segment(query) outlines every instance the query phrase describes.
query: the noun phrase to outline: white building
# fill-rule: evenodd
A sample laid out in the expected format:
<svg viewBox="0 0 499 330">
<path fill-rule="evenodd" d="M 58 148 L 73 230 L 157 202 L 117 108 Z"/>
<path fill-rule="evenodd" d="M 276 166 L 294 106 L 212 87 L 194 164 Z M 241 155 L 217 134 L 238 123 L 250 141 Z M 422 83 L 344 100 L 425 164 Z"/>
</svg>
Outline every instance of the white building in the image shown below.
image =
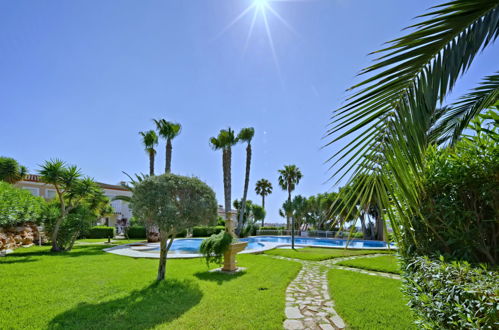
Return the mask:
<svg viewBox="0 0 499 330">
<path fill-rule="evenodd" d="M 104 193 L 111 201 L 111 205 L 114 211 L 113 214 L 105 218 L 99 220 L 99 224 L 111 226 L 116 226 L 117 222 L 124 224 L 128 223 L 128 220 L 133 216 L 127 202 L 116 200 L 113 201 L 114 197 L 121 195 L 126 196 L 132 196 L 131 192 L 125 188 L 119 185 L 114 185 L 97 182 L 98 185 L 103 189 Z M 16 186 L 22 189 L 29 190 L 33 195 L 42 197 L 48 200 L 50 200 L 56 197 L 56 191 L 53 185 L 48 184 L 41 182 L 39 175 L 28 174 L 22 181 L 15 183 Z"/>
</svg>

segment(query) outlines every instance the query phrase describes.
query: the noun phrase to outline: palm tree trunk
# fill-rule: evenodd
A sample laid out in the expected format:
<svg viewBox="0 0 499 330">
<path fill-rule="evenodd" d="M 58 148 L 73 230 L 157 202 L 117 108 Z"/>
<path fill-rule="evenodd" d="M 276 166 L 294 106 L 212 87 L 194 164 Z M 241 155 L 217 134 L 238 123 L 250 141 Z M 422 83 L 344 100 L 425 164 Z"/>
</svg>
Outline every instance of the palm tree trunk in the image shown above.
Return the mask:
<svg viewBox="0 0 499 330">
<path fill-rule="evenodd" d="M 164 280 L 166 271 L 167 254 L 173 242 L 175 235 L 175 231 L 171 232 L 171 233 L 160 230 L 160 235 L 161 239 L 160 244 L 160 257 L 158 270 L 157 281 L 161 281 Z"/>
<path fill-rule="evenodd" d="M 291 233 L 292 245 L 292 249 L 296 248 L 295 247 L 295 234 L 294 218 L 295 217 L 291 216 Z M 289 189 L 290 185 L 290 183 L 288 183 L 288 202 L 291 203 L 291 189 Z M 288 227 L 289 225 L 289 216 L 288 218 Z"/>
<path fill-rule="evenodd" d="M 154 165 L 155 157 L 154 152 L 152 149 L 149 153 L 149 160 L 150 162 L 149 167 L 150 171 L 150 176 L 154 176 Z"/>
<path fill-rule="evenodd" d="M 361 228 L 363 235 L 364 240 L 366 237 L 366 231 L 365 218 L 365 214 L 362 210 L 360 214 L 361 226 Z"/>
<path fill-rule="evenodd" d="M 223 148 L 223 166 L 224 188 L 224 195 L 226 226 L 226 230 L 231 234 L 233 234 L 232 220 L 231 213 L 231 148 Z"/>
<path fill-rule="evenodd" d="M 169 173 L 171 172 L 171 168 L 172 150 L 172 146 L 171 139 L 167 139 L 166 147 L 165 166 L 165 173 Z"/>
<path fill-rule="evenodd" d="M 246 165 L 245 180 L 243 193 L 242 202 L 239 215 L 237 230 L 237 234 L 240 235 L 243 228 L 243 220 L 245 211 L 247 195 L 248 190 L 250 173 L 251 162 L 252 152 L 251 145 L 249 142 L 246 149 L 247 154 L 246 157 Z"/>
<path fill-rule="evenodd" d="M 265 195 L 264 194 L 260 195 L 262 196 L 262 207 L 265 211 Z"/>
</svg>

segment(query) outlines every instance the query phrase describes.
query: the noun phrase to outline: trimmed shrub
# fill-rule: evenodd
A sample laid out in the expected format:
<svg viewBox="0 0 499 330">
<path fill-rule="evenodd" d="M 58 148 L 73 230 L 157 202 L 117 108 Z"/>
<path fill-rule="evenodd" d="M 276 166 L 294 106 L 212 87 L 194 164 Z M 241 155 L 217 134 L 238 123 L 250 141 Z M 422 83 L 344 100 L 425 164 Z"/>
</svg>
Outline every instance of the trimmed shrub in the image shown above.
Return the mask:
<svg viewBox="0 0 499 330">
<path fill-rule="evenodd" d="M 280 227 L 268 226 L 264 226 L 259 228 L 261 230 L 283 230 L 286 228 L 284 227 Z"/>
<path fill-rule="evenodd" d="M 490 329 L 497 328 L 499 304 L 499 277 L 497 272 L 487 270 L 485 267 L 473 267 L 467 262 L 457 262 L 447 263 L 442 256 L 440 260 L 431 260 L 425 257 L 418 257 L 407 261 L 404 276 L 404 291 L 410 298 L 409 304 L 417 316 L 420 327 L 427 329 Z"/>
<path fill-rule="evenodd" d="M 4 227 L 11 226 L 29 221 L 30 222 L 40 223 L 46 202 L 41 197 L 33 196 L 29 191 L 17 188 L 5 182 L 0 182 L 0 227 Z"/>
<path fill-rule="evenodd" d="M 214 234 L 217 234 L 225 230 L 225 227 L 221 226 L 194 226 L 192 232 L 192 236 L 195 237 L 208 237 Z"/>
<path fill-rule="evenodd" d="M 91 238 L 113 238 L 115 233 L 115 231 L 114 227 L 100 226 L 94 226 L 89 230 L 88 237 Z"/>
<path fill-rule="evenodd" d="M 131 239 L 145 239 L 146 237 L 146 228 L 143 226 L 131 226 L 126 229 L 126 236 Z"/>
<path fill-rule="evenodd" d="M 354 234 L 353 232 L 350 238 L 361 239 L 364 237 L 363 233 L 361 232 L 355 232 Z"/>
</svg>

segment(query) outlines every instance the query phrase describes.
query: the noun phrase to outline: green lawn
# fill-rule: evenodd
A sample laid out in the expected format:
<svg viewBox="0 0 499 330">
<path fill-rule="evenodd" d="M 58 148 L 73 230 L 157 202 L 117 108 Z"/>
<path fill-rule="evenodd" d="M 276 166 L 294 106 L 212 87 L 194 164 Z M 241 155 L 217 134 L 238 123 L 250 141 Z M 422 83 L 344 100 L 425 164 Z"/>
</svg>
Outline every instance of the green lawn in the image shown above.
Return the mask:
<svg viewBox="0 0 499 330">
<path fill-rule="evenodd" d="M 111 239 L 111 243 L 114 244 L 124 244 L 141 242 L 145 242 L 147 240 L 143 239 Z M 75 242 L 77 243 L 107 243 L 108 239 L 106 238 L 101 238 L 99 239 L 80 239 Z"/>
<path fill-rule="evenodd" d="M 239 264 L 248 268 L 245 273 L 234 275 L 209 273 L 203 259 L 169 260 L 167 264 L 167 280 L 160 284 L 155 283 L 158 260 L 136 259 L 106 253 L 101 250 L 104 246 L 90 245 L 79 245 L 69 253 L 53 254 L 48 252 L 49 247 L 35 247 L 19 249 L 14 253 L 0 259 L 0 270 L 2 305 L 0 309 L 0 329 L 38 329 L 42 328 L 57 329 L 149 329 L 153 328 L 184 329 L 281 329 L 284 317 L 285 289 L 301 268 L 298 263 L 252 255 L 238 255 Z"/>
<path fill-rule="evenodd" d="M 382 250 L 360 250 L 337 248 L 336 249 L 330 248 L 317 248 L 307 247 L 294 250 L 290 249 L 276 249 L 270 250 L 265 252 L 265 254 L 281 256 L 291 258 L 306 260 L 317 261 L 341 257 L 350 256 L 373 254 L 382 253 L 392 253 L 392 251 Z"/>
<path fill-rule="evenodd" d="M 413 323 L 414 319 L 409 308 L 406 304 L 407 300 L 400 291 L 401 281 L 344 270 L 336 269 L 331 269 L 328 274 L 329 286 L 332 299 L 335 300 L 335 309 L 350 327 L 352 329 L 417 329 Z"/>
<path fill-rule="evenodd" d="M 376 271 L 391 273 L 400 274 L 401 270 L 396 256 L 380 256 L 378 257 L 366 258 L 362 258 L 342 261 L 337 264 L 339 265 L 357 268 L 369 270 Z"/>
</svg>

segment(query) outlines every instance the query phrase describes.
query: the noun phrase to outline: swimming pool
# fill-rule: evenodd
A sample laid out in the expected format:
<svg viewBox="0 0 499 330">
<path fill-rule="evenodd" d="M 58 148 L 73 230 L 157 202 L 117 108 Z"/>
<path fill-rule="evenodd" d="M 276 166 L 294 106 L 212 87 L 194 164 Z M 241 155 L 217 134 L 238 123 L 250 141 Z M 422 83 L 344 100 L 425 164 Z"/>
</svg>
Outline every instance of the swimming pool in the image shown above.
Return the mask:
<svg viewBox="0 0 499 330">
<path fill-rule="evenodd" d="M 345 239 L 308 238 L 304 237 L 295 237 L 295 245 L 299 247 L 311 246 L 318 247 L 344 248 L 348 245 L 349 248 L 362 249 L 385 249 L 388 247 L 385 242 L 361 240 L 353 240 L 349 242 Z M 278 247 L 291 246 L 291 236 L 257 236 L 242 239 L 240 241 L 248 242 L 247 247 L 241 253 L 258 253 Z M 159 243 L 136 243 L 134 244 L 127 244 L 105 249 L 106 252 L 133 257 L 146 258 L 159 258 Z M 199 248 L 204 238 L 187 238 L 183 239 L 175 239 L 168 254 L 168 258 L 189 258 L 200 257 Z"/>
</svg>

